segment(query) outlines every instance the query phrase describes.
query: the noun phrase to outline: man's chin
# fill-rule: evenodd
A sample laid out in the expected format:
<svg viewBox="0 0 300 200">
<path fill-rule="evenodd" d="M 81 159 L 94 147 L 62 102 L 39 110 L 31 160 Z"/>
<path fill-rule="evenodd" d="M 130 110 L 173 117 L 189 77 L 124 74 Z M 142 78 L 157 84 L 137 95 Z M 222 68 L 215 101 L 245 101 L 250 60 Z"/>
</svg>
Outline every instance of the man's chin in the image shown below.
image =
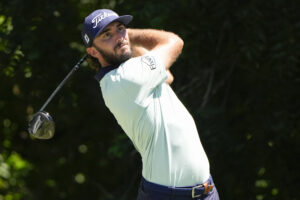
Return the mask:
<svg viewBox="0 0 300 200">
<path fill-rule="evenodd" d="M 131 51 L 129 52 L 123 53 L 120 57 L 120 61 L 123 62 L 124 62 L 131 58 L 132 56 L 132 52 Z"/>
<path fill-rule="evenodd" d="M 126 49 L 126 50 L 122 52 L 120 56 L 119 57 L 121 61 L 122 59 L 122 62 L 126 61 L 132 57 L 132 53 L 131 49 Z"/>
</svg>

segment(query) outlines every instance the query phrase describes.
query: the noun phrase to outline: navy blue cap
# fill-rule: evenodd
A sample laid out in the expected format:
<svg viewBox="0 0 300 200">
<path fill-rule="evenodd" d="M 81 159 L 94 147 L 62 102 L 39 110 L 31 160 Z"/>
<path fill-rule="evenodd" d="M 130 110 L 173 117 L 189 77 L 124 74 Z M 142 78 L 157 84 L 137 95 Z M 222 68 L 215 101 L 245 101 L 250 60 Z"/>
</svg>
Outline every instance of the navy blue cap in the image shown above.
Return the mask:
<svg viewBox="0 0 300 200">
<path fill-rule="evenodd" d="M 118 14 L 111 10 L 107 9 L 100 9 L 94 11 L 85 18 L 82 28 L 82 38 L 86 47 L 90 47 L 92 44 L 95 37 L 99 35 L 107 25 L 113 22 L 118 21 L 126 25 L 131 21 L 133 17 L 131 15 L 127 15 L 119 16 Z"/>
</svg>

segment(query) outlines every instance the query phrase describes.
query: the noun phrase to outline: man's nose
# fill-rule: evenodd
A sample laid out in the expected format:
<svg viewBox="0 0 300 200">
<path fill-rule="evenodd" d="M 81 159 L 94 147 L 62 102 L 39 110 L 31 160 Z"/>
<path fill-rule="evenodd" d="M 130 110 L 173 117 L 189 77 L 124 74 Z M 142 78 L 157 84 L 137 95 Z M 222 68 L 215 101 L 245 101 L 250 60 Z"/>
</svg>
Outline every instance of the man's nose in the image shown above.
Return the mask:
<svg viewBox="0 0 300 200">
<path fill-rule="evenodd" d="M 115 41 L 118 42 L 122 42 L 124 40 L 125 36 L 125 34 L 121 32 L 119 32 L 117 31 L 115 35 Z"/>
</svg>

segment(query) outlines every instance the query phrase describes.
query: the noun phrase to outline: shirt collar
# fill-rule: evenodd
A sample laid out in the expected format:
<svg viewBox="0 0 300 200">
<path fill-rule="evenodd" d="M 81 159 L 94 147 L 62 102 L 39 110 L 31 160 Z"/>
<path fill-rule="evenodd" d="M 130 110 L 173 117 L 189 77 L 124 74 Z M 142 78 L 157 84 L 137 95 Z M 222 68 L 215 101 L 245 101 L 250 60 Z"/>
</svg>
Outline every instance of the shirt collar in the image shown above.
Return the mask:
<svg viewBox="0 0 300 200">
<path fill-rule="evenodd" d="M 112 65 L 105 67 L 99 69 L 94 78 L 99 82 L 100 82 L 103 77 L 108 73 L 113 70 L 117 68 L 119 66 L 115 66 Z"/>
</svg>

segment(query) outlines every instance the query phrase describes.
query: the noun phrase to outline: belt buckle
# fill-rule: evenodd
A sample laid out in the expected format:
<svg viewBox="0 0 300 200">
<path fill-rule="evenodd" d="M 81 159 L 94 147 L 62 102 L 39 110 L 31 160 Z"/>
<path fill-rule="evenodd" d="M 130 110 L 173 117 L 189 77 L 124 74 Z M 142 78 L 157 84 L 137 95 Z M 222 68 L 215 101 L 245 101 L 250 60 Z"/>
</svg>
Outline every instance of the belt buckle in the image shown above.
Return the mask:
<svg viewBox="0 0 300 200">
<path fill-rule="evenodd" d="M 203 194 L 195 195 L 195 190 L 196 188 L 200 188 L 203 187 L 203 184 L 197 186 L 194 186 L 192 189 L 192 198 L 202 197 L 200 196 Z"/>
</svg>

